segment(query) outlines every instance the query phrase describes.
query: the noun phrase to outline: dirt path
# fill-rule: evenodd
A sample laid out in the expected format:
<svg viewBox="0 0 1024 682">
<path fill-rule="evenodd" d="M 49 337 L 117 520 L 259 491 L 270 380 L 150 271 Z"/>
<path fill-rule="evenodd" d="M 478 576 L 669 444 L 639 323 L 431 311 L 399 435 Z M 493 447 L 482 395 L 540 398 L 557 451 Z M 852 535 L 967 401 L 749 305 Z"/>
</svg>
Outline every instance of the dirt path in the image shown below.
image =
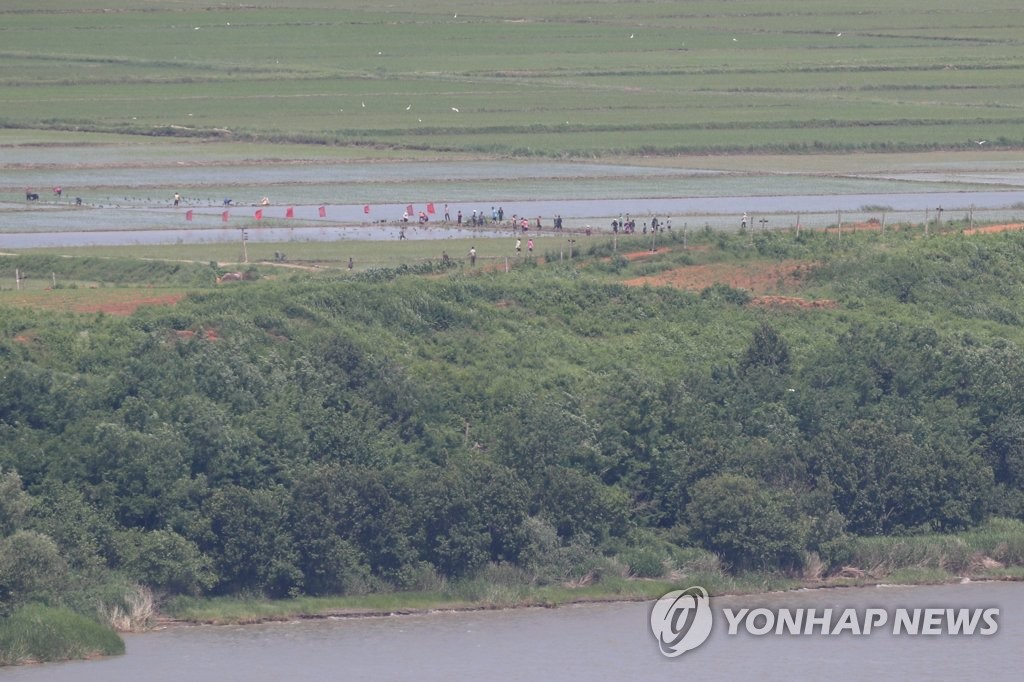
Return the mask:
<svg viewBox="0 0 1024 682">
<path fill-rule="evenodd" d="M 963 234 L 968 235 L 997 233 L 1009 231 L 1016 231 L 1024 229 L 1024 223 L 1012 223 L 1010 224 L 994 225 L 970 229 L 964 230 Z"/>
</svg>

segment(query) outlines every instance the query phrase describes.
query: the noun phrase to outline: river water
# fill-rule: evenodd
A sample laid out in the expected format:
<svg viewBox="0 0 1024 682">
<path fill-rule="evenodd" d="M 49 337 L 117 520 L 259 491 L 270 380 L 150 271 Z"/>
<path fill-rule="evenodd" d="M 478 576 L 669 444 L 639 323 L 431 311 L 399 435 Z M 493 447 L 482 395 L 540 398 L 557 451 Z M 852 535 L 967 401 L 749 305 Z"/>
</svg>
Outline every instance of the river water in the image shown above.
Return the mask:
<svg viewBox="0 0 1024 682">
<path fill-rule="evenodd" d="M 243 626 L 182 626 L 126 637 L 127 655 L 103 660 L 2 669 L 0 679 L 53 682 L 224 681 L 317 680 L 509 680 L 786 680 L 820 679 L 837 680 L 1020 680 L 1024 666 L 1024 583 L 973 583 L 943 586 L 844 588 L 711 599 L 715 625 L 706 643 L 671 660 L 661 654 L 649 624 L 652 603 L 620 603 L 502 611 L 444 612 L 407 616 L 314 620 Z M 742 628 L 731 637 L 723 610 L 743 607 L 840 609 L 955 608 L 999 608 L 997 633 L 990 635 L 893 635 L 890 627 L 878 628 L 869 635 L 751 635 Z"/>
</svg>

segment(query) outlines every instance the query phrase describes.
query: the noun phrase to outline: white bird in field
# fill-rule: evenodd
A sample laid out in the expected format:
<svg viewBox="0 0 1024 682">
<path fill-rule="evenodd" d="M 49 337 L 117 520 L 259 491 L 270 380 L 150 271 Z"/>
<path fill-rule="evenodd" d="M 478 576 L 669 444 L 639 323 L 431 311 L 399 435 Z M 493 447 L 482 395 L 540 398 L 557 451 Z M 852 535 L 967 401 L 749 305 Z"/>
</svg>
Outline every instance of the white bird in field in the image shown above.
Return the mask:
<svg viewBox="0 0 1024 682">
<path fill-rule="evenodd" d="M 843 35 L 842 32 L 840 32 L 836 34 L 836 37 L 841 37 Z"/>
<path fill-rule="evenodd" d="M 451 107 L 451 110 L 454 112 L 458 113 L 459 111 L 459 109 L 455 107 Z"/>
<path fill-rule="evenodd" d="M 635 34 L 631 34 L 630 37 L 630 39 L 633 39 Z"/>
<path fill-rule="evenodd" d="M 987 140 L 978 140 L 974 142 L 979 145 L 983 145 L 987 143 Z"/>
<path fill-rule="evenodd" d="M 412 110 L 411 109 L 411 105 L 409 105 L 406 107 L 406 111 Z"/>
<path fill-rule="evenodd" d="M 365 102 L 361 102 L 361 106 L 364 108 L 366 107 Z"/>
</svg>

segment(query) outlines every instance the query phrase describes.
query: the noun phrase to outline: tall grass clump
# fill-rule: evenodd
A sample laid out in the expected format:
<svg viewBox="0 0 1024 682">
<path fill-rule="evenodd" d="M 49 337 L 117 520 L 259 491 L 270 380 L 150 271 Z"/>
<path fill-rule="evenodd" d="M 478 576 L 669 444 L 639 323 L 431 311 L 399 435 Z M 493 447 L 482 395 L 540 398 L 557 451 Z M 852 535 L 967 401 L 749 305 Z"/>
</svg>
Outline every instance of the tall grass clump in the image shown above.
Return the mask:
<svg viewBox="0 0 1024 682">
<path fill-rule="evenodd" d="M 0 621 L 0 665 L 16 665 L 35 662 L 48 662 L 124 654 L 125 649 L 124 642 L 117 634 L 94 620 L 64 608 L 57 608 L 38 605 L 27 605 L 17 610 L 9 617 Z"/>
<path fill-rule="evenodd" d="M 896 572 L 910 570 L 935 570 L 955 575 L 971 574 L 981 570 L 1010 565 L 1024 565 L 1024 522 L 1014 519 L 996 518 L 973 530 L 955 535 L 929 534 L 910 536 L 877 536 L 852 538 L 850 542 L 850 564 L 865 570 L 868 575 L 878 578 L 890 576 Z"/>
<path fill-rule="evenodd" d="M 119 632 L 137 632 L 146 630 L 151 626 L 156 616 L 156 606 L 153 592 L 148 588 L 142 585 L 135 585 L 124 593 L 118 602 L 108 604 L 101 602 L 98 607 L 99 616 L 114 629 Z"/>
</svg>

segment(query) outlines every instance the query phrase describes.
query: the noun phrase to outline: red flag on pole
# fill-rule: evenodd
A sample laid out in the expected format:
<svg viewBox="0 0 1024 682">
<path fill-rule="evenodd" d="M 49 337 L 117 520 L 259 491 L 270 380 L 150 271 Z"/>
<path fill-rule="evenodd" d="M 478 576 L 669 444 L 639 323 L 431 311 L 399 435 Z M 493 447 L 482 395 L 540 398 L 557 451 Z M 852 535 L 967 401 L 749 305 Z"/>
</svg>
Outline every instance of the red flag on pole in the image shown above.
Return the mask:
<svg viewBox="0 0 1024 682">
<path fill-rule="evenodd" d="M 229 212 L 227 211 L 223 211 L 222 214 L 222 222 L 228 222 L 229 216 Z"/>
<path fill-rule="evenodd" d="M 370 205 L 364 205 L 363 210 L 364 214 L 369 214 L 370 212 Z"/>
<path fill-rule="evenodd" d="M 294 208 L 292 207 L 288 207 L 286 211 L 286 218 L 294 218 Z"/>
<path fill-rule="evenodd" d="M 256 209 L 254 216 L 256 220 L 261 220 L 263 216 L 263 212 L 262 209 L 258 209 L 257 211 Z"/>
<path fill-rule="evenodd" d="M 326 207 L 324 206 L 320 206 L 319 209 L 319 215 L 321 218 L 326 217 Z"/>
<path fill-rule="evenodd" d="M 188 221 L 192 221 L 193 219 L 193 212 L 192 210 L 188 210 L 185 215 L 185 219 Z"/>
<path fill-rule="evenodd" d="M 435 214 L 435 207 L 433 203 L 428 203 L 427 206 L 427 213 L 430 214 Z"/>
<path fill-rule="evenodd" d="M 405 213 L 406 212 L 411 217 L 414 213 L 414 208 L 412 204 L 408 204 L 410 205 L 407 205 Z"/>
</svg>

